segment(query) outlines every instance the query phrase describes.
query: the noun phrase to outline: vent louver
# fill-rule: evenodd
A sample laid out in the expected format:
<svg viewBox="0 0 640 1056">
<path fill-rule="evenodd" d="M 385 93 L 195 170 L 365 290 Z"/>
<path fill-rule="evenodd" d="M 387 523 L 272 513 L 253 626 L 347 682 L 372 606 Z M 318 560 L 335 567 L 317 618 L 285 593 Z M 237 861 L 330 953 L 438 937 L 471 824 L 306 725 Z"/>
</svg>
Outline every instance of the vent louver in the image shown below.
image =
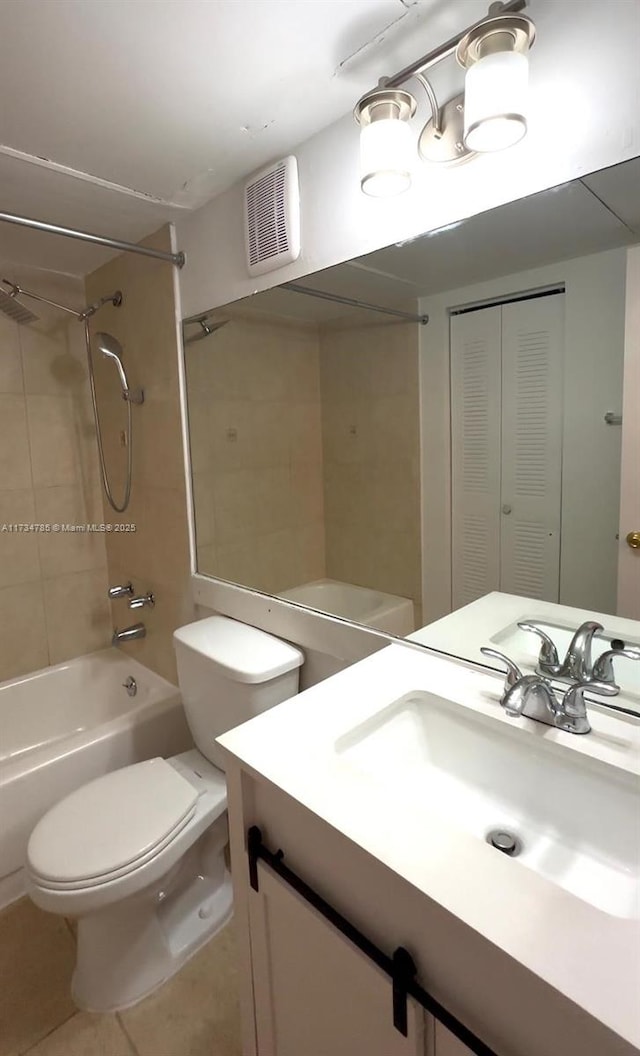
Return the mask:
<svg viewBox="0 0 640 1056">
<path fill-rule="evenodd" d="M 300 214 L 297 163 L 295 157 L 290 156 L 254 175 L 245 185 L 245 229 L 249 274 L 259 274 L 274 270 L 298 258 L 300 251 Z"/>
</svg>

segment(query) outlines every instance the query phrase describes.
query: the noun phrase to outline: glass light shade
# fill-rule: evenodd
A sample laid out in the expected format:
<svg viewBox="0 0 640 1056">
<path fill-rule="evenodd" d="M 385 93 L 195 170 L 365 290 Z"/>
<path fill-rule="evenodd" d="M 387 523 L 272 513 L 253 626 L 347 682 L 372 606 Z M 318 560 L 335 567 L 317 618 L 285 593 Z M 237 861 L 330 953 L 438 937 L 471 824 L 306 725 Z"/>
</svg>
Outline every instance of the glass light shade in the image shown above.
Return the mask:
<svg viewBox="0 0 640 1056">
<path fill-rule="evenodd" d="M 518 142 L 527 133 L 526 115 L 528 91 L 528 58 L 523 54 L 516 52 L 497 52 L 481 58 L 467 70 L 465 81 L 464 124 L 464 142 L 468 149 L 478 152 L 490 152 L 507 148 Z"/>
<path fill-rule="evenodd" d="M 387 118 L 376 120 L 361 127 L 360 140 L 361 187 L 364 193 L 377 197 L 393 196 L 405 191 L 411 186 L 411 171 L 414 150 L 411 131 L 409 125 L 399 118 Z"/>
</svg>

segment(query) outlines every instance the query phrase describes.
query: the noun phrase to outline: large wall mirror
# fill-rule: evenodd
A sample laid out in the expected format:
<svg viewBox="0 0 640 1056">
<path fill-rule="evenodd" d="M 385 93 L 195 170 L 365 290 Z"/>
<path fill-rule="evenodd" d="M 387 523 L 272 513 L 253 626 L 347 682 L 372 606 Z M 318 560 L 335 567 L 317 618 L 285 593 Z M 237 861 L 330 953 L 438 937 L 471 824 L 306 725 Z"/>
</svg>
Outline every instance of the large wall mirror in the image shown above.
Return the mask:
<svg viewBox="0 0 640 1056">
<path fill-rule="evenodd" d="M 459 224 L 253 296 L 184 323 L 185 353 L 198 571 L 402 636 L 494 591 L 616 614 L 626 264 L 628 247 L 640 242 L 640 158 L 477 216 Z"/>
</svg>

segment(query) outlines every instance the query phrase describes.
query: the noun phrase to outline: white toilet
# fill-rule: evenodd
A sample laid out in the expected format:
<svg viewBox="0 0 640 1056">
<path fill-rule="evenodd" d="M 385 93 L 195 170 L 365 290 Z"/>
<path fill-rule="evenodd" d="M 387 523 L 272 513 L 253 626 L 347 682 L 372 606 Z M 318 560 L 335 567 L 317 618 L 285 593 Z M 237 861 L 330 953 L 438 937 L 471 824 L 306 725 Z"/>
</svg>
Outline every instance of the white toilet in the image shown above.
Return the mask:
<svg viewBox="0 0 640 1056">
<path fill-rule="evenodd" d="M 126 767 L 95 779 L 57 803 L 37 824 L 29 840 L 26 865 L 29 895 L 43 909 L 78 919 L 77 959 L 72 984 L 73 999 L 80 1008 L 101 1013 L 135 1004 L 178 970 L 187 959 L 228 921 L 232 914 L 232 889 L 224 854 L 228 839 L 223 755 L 214 738 L 297 693 L 301 651 L 259 630 L 217 615 L 176 630 L 173 637 L 185 713 L 197 748 L 167 760 L 157 758 Z"/>
</svg>

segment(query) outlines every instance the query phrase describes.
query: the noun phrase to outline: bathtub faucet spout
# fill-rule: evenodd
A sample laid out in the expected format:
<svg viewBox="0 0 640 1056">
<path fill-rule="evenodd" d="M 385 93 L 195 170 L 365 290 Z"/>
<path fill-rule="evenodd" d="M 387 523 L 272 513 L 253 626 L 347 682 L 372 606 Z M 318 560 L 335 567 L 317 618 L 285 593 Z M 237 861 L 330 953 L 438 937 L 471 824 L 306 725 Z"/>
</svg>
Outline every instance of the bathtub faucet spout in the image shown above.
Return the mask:
<svg viewBox="0 0 640 1056">
<path fill-rule="evenodd" d="M 121 630 L 114 629 L 112 640 L 112 645 L 116 645 L 122 642 L 127 642 L 146 637 L 146 626 L 142 623 L 137 623 Z"/>
</svg>

